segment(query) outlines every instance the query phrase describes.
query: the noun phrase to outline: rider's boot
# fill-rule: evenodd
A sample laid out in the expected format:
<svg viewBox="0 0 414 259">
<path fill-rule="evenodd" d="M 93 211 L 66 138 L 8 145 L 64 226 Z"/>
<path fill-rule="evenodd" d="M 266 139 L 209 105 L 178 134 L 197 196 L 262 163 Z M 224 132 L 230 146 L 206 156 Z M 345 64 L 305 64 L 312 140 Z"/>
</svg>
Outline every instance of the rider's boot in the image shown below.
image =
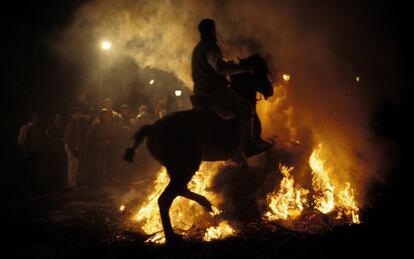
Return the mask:
<svg viewBox="0 0 414 259">
<path fill-rule="evenodd" d="M 260 137 L 256 138 L 253 137 L 254 129 L 254 114 L 249 114 L 241 117 L 241 140 L 240 151 L 247 157 L 254 156 L 263 152 L 271 148 L 271 144 L 261 139 Z"/>
</svg>

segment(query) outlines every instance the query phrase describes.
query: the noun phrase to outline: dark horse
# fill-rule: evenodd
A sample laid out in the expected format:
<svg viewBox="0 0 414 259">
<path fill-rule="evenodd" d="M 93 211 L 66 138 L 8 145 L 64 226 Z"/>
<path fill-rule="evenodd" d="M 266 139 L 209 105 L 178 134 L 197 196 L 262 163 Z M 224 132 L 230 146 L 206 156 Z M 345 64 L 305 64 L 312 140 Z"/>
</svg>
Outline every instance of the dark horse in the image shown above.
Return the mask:
<svg viewBox="0 0 414 259">
<path fill-rule="evenodd" d="M 170 180 L 168 185 L 158 200 L 163 228 L 167 242 L 179 241 L 181 237 L 174 232 L 170 221 L 169 210 L 173 201 L 178 195 L 195 201 L 209 211 L 212 211 L 211 203 L 204 197 L 189 190 L 187 184 L 199 168 L 202 161 L 215 161 L 232 159 L 238 152 L 240 133 L 240 121 L 238 116 L 228 120 L 224 120 L 209 107 L 208 100 L 192 97 L 194 109 L 173 113 L 157 121 L 152 125 L 144 125 L 134 136 L 134 143 L 132 147 L 127 149 L 124 159 L 132 162 L 135 148 L 147 137 L 147 146 L 153 157 L 166 167 Z M 256 106 L 256 92 L 260 92 L 267 98 L 273 94 L 273 87 L 268 78 L 268 66 L 259 54 L 240 60 L 240 63 L 254 67 L 254 73 L 243 73 L 231 76 L 231 87 Z M 260 122 L 256 116 L 256 134 L 260 135 L 261 131 Z"/>
</svg>

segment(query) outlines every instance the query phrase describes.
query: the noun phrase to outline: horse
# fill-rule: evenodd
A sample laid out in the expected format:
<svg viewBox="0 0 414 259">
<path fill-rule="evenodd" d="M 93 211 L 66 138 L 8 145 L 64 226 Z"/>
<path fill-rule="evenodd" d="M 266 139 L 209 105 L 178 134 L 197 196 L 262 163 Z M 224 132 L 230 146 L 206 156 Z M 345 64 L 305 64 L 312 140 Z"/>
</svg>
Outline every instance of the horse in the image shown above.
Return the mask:
<svg viewBox="0 0 414 259">
<path fill-rule="evenodd" d="M 208 212 L 212 212 L 212 205 L 205 197 L 189 190 L 187 184 L 199 168 L 202 161 L 216 161 L 234 159 L 239 152 L 240 132 L 240 117 L 235 117 L 226 120 L 212 109 L 208 99 L 200 96 L 192 96 L 193 109 L 172 113 L 150 125 L 145 125 L 140 128 L 133 137 L 133 146 L 127 149 L 123 159 L 132 163 L 135 150 L 147 136 L 147 147 L 152 156 L 166 168 L 169 176 L 170 182 L 158 199 L 158 204 L 165 236 L 167 243 L 179 241 L 183 238 L 174 232 L 169 215 L 169 211 L 173 201 L 178 195 L 196 202 L 205 208 Z M 256 92 L 261 92 L 266 99 L 273 95 L 273 87 L 268 77 L 268 65 L 260 55 L 256 54 L 245 59 L 239 59 L 240 63 L 254 68 L 252 73 L 243 73 L 232 75 L 230 79 L 230 87 L 250 102 L 255 107 L 257 101 Z M 260 122 L 256 114 L 255 125 L 255 134 L 260 137 L 261 129 Z"/>
</svg>

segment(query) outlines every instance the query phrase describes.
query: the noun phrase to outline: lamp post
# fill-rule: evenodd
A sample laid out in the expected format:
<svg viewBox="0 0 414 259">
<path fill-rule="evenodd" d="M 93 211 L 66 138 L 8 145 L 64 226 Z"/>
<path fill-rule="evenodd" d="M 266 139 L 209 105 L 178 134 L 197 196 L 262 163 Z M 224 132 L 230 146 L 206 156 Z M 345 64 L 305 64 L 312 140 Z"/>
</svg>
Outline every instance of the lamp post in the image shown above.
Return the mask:
<svg viewBox="0 0 414 259">
<path fill-rule="evenodd" d="M 101 56 L 100 65 L 100 76 L 99 81 L 100 79 L 99 86 L 99 104 L 103 103 L 102 102 L 103 96 L 103 81 L 104 59 L 104 54 L 110 50 L 112 46 L 111 42 L 107 41 L 108 40 L 103 40 L 101 43 L 100 47 L 103 52 Z"/>
</svg>

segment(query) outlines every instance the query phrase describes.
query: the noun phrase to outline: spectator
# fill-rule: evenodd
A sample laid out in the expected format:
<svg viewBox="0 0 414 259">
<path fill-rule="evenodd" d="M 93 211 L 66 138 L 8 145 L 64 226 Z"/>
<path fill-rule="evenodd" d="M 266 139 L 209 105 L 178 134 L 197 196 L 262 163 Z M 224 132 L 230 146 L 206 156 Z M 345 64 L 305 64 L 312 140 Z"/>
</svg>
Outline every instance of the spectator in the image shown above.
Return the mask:
<svg viewBox="0 0 414 259">
<path fill-rule="evenodd" d="M 137 116 L 136 116 L 134 128 L 137 130 L 138 129 L 144 125 L 153 123 L 155 118 L 154 117 L 151 113 L 150 114 L 146 105 L 141 105 L 139 108 L 139 112 Z"/>
<path fill-rule="evenodd" d="M 51 127 L 47 129 L 47 149 L 48 169 L 51 186 L 54 189 L 61 189 L 65 187 L 65 183 L 67 182 L 67 178 L 65 173 L 67 164 L 66 159 L 64 137 L 64 129 L 62 116 L 60 114 L 56 114 L 54 117 L 53 123 Z"/>
<path fill-rule="evenodd" d="M 163 96 L 158 99 L 155 109 L 155 113 L 157 117 L 158 118 L 162 118 L 168 114 L 168 98 L 165 96 Z"/>
<path fill-rule="evenodd" d="M 110 148 L 113 131 L 112 112 L 104 108 L 99 115 L 99 119 L 92 127 L 88 135 L 86 143 L 86 157 L 88 176 L 88 188 L 101 188 L 104 178 L 108 177 L 109 149 Z"/>
<path fill-rule="evenodd" d="M 80 108 L 76 107 L 73 111 L 70 119 L 67 125 L 65 132 L 65 150 L 67 155 L 68 167 L 68 175 L 67 173 L 68 180 L 67 187 L 71 189 L 77 187 L 78 183 L 78 174 L 80 169 L 82 165 L 82 157 L 84 146 L 85 137 L 87 129 L 87 118 L 81 112 Z"/>
<path fill-rule="evenodd" d="M 84 92 L 83 92 L 79 94 L 76 105 L 75 106 L 80 108 L 82 114 L 89 116 L 93 113 L 94 109 L 92 105 L 90 105 L 87 98 L 87 94 Z"/>
<path fill-rule="evenodd" d="M 31 171 L 27 171 L 27 174 L 25 178 L 26 184 L 31 190 L 41 190 L 45 181 L 45 165 L 44 160 L 45 142 L 45 138 L 44 133 L 41 127 L 39 118 L 37 114 L 33 114 L 30 121 L 21 127 L 19 134 L 17 143 L 23 152 L 27 163 L 28 167 Z"/>
<path fill-rule="evenodd" d="M 131 117 L 130 113 L 130 109 L 129 105 L 125 104 L 122 104 L 120 107 L 120 126 L 121 126 L 126 129 L 132 129 L 132 125 L 134 124 L 134 120 Z"/>
<path fill-rule="evenodd" d="M 112 117 L 112 123 L 115 125 L 119 125 L 121 119 L 120 114 L 113 110 L 113 103 L 112 99 L 108 98 L 106 98 L 103 103 L 103 108 L 107 110 L 111 115 Z"/>
</svg>

